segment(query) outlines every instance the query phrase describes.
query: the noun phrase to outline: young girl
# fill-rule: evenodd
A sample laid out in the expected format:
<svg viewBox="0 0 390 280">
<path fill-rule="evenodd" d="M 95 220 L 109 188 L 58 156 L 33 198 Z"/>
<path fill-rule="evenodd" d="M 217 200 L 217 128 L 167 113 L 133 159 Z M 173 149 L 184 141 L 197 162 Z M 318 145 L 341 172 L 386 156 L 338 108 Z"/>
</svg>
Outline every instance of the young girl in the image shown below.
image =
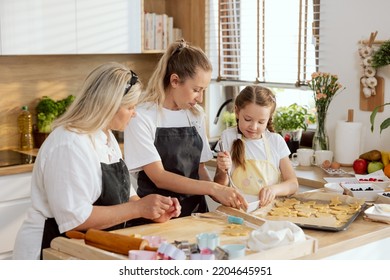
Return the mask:
<svg viewBox="0 0 390 280">
<path fill-rule="evenodd" d="M 137 117 L 128 126 L 125 131 L 124 150 L 124 157 L 131 172 L 136 172 L 138 186 L 137 193 L 140 197 L 154 193 L 178 198 L 182 207 L 181 212 L 183 216 L 191 215 L 192 212 L 206 212 L 208 209 L 204 195 L 208 195 L 224 205 L 239 208 L 247 205 L 243 197 L 234 189 L 212 182 L 204 163 L 213 157 L 207 139 L 202 108 L 197 104 L 203 102 L 203 95 L 210 81 L 212 68 L 211 63 L 201 49 L 189 45 L 183 40 L 170 45 L 160 60 L 147 86 L 146 93 L 141 96 L 140 103 L 137 107 Z"/>
<path fill-rule="evenodd" d="M 264 206 L 270 203 L 277 196 L 283 196 L 292 194 L 296 192 L 298 188 L 298 182 L 295 173 L 288 157 L 290 152 L 286 143 L 282 137 L 273 131 L 272 117 L 276 106 L 275 97 L 270 89 L 259 86 L 248 86 L 240 92 L 235 101 L 235 112 L 237 120 L 237 127 L 229 128 L 222 133 L 221 138 L 222 144 L 225 152 L 219 152 L 217 159 L 217 169 L 214 180 L 222 184 L 228 184 L 228 179 L 227 170 L 232 169 L 232 177 L 234 184 L 246 194 L 259 195 L 260 206 Z"/>
</svg>

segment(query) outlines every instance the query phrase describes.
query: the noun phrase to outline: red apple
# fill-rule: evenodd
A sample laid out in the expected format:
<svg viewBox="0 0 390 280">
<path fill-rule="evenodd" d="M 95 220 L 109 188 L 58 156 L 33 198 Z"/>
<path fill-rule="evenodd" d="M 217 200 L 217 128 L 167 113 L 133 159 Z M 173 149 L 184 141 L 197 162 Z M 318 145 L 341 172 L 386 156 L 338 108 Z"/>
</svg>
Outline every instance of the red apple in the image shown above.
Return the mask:
<svg viewBox="0 0 390 280">
<path fill-rule="evenodd" d="M 356 174 L 366 174 L 367 172 L 367 168 L 368 164 L 366 160 L 362 159 L 356 159 L 353 163 L 353 169 Z"/>
</svg>

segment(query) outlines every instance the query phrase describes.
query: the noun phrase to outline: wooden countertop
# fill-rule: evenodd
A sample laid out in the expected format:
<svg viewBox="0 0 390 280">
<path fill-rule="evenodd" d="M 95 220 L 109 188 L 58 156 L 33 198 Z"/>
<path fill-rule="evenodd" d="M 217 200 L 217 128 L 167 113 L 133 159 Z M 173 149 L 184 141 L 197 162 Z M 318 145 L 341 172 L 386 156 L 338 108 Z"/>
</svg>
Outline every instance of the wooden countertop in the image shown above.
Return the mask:
<svg viewBox="0 0 390 280">
<path fill-rule="evenodd" d="M 305 256 L 298 259 L 321 259 L 327 257 L 352 249 L 386 238 L 389 238 L 390 234 L 390 225 L 383 223 L 375 222 L 364 219 L 364 215 L 362 212 L 357 218 L 346 230 L 338 232 L 331 232 L 305 229 L 304 232 L 314 238 L 318 240 L 318 250 L 316 253 L 309 256 Z M 360 257 L 364 260 L 364 255 Z"/>
<path fill-rule="evenodd" d="M 362 213 L 346 230 L 338 232 L 325 231 L 304 229 L 304 232 L 309 239 L 303 244 L 296 244 L 287 248 L 280 247 L 261 252 L 249 252 L 245 259 L 296 259 L 309 260 L 322 259 L 352 249 L 359 247 L 372 242 L 390 237 L 390 226 L 387 224 L 374 222 L 365 220 Z M 123 229 L 114 232 L 126 235 L 138 234 L 142 236 L 149 235 L 157 235 L 167 239 L 168 242 L 187 240 L 190 242 L 195 242 L 195 235 L 201 232 L 220 232 L 223 226 L 223 222 L 216 220 L 202 219 L 200 220 L 189 217 L 175 219 L 161 224 L 151 224 Z M 125 259 L 125 256 L 112 253 L 86 245 L 82 240 L 74 240 L 58 237 L 52 244 L 53 247 L 45 250 L 46 259 L 73 259 L 77 258 L 86 259 Z M 220 240 L 222 244 L 245 243 L 244 237 L 230 236 Z"/>
<path fill-rule="evenodd" d="M 351 225 L 346 230 L 338 232 L 304 229 L 305 234 L 315 239 L 317 242 L 318 249 L 315 253 L 296 257 L 296 259 L 322 259 L 352 249 L 362 246 L 369 243 L 384 239 L 390 237 L 390 226 L 387 224 L 369 221 L 364 219 L 364 215 L 362 212 Z M 168 233 L 170 238 L 182 240 L 184 233 L 188 233 L 188 228 L 184 232 L 179 229 L 185 227 L 185 221 L 188 221 L 188 218 L 180 218 L 166 223 L 153 226 L 148 225 L 120 230 L 124 234 L 134 233 L 145 234 L 155 234 L 162 235 Z M 324 177 L 331 177 L 319 167 L 294 167 L 301 185 L 317 188 L 322 188 L 325 182 Z M 49 255 L 54 258 L 64 254 L 54 249 L 48 249 Z M 348 172 L 352 170 L 351 168 L 343 167 L 344 170 Z M 69 256 L 65 254 L 65 258 L 74 258 L 74 256 Z M 175 226 L 175 231 L 171 231 L 173 223 Z M 253 255 L 254 260 L 257 255 Z M 172 234 L 176 234 L 174 237 Z M 67 242 L 65 239 L 63 242 Z"/>
<path fill-rule="evenodd" d="M 17 174 L 21 173 L 32 172 L 33 168 L 33 164 L 23 164 L 19 165 L 4 167 L 0 167 L 0 176 Z M 38 153 L 39 149 L 35 149 L 28 151 L 23 151 L 15 149 L 13 150 L 30 155 L 36 156 Z"/>
</svg>

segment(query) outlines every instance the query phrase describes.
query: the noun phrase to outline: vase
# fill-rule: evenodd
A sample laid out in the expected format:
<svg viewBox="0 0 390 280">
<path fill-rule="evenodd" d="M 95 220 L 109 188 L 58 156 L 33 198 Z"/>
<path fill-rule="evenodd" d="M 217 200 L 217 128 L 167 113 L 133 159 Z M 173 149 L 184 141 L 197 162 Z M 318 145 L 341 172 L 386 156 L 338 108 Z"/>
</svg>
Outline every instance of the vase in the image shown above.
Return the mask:
<svg viewBox="0 0 390 280">
<path fill-rule="evenodd" d="M 317 127 L 313 137 L 312 146 L 313 150 L 329 150 L 329 138 L 326 129 L 325 125 L 326 123 L 326 114 L 317 114 L 316 117 L 317 123 Z"/>
</svg>

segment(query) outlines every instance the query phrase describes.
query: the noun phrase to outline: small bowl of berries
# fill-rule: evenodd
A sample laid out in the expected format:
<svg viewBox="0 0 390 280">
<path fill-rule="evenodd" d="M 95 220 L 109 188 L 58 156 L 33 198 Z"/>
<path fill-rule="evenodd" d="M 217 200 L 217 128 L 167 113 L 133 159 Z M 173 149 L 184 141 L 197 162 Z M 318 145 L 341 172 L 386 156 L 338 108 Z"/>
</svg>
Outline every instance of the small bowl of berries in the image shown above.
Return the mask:
<svg viewBox="0 0 390 280">
<path fill-rule="evenodd" d="M 360 175 L 356 174 L 355 176 L 359 183 L 371 183 L 380 187 L 384 189 L 389 186 L 390 186 L 390 179 L 386 176 L 375 172 L 375 174 L 373 173 L 365 175 Z"/>
<path fill-rule="evenodd" d="M 372 202 L 376 200 L 378 195 L 377 194 L 382 192 L 385 190 L 384 189 L 372 183 L 341 183 L 342 187 L 345 189 L 345 193 L 354 197 L 364 199 L 368 202 Z"/>
</svg>

